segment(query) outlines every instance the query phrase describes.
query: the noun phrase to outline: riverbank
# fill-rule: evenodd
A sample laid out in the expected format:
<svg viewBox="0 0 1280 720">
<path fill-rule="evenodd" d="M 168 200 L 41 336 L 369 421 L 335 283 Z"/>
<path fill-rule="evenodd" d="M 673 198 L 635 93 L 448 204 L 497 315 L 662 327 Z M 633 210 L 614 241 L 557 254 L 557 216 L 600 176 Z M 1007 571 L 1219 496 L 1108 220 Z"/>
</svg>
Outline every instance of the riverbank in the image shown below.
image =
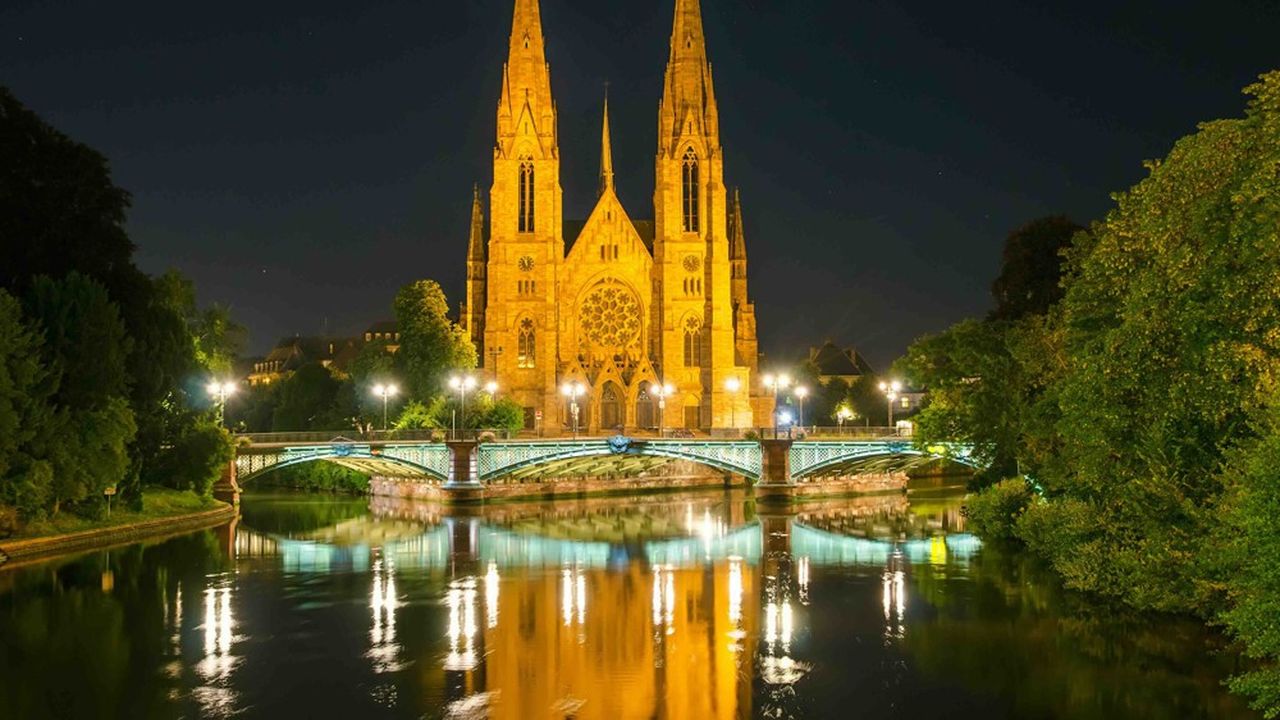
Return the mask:
<svg viewBox="0 0 1280 720">
<path fill-rule="evenodd" d="M 0 541 L 0 571 L 11 560 L 26 559 L 80 551 L 166 534 L 190 531 L 222 523 L 234 517 L 235 507 L 212 498 L 197 496 L 189 492 L 158 488 L 145 490 L 142 511 L 114 510 L 109 519 L 92 520 L 68 515 L 52 520 L 28 525 L 22 533 Z"/>
</svg>

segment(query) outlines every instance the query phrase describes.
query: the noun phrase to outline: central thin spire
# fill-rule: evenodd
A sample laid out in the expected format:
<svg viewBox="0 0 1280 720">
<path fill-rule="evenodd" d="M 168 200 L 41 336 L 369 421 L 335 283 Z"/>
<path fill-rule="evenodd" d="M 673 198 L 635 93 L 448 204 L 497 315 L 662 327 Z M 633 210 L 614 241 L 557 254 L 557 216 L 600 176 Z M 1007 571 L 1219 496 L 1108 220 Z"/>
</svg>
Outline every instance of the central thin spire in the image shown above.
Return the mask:
<svg viewBox="0 0 1280 720">
<path fill-rule="evenodd" d="M 614 189 L 614 176 L 611 145 L 608 109 L 608 98 L 606 89 L 603 110 L 600 181 L 599 195 L 602 195 Z"/>
</svg>

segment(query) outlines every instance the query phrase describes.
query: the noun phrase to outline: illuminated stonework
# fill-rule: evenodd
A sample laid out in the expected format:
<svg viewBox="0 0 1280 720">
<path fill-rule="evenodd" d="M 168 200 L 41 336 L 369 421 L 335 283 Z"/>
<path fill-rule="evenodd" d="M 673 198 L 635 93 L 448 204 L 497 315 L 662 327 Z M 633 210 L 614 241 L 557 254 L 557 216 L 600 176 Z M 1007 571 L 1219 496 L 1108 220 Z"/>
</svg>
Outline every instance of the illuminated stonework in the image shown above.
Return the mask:
<svg viewBox="0 0 1280 720">
<path fill-rule="evenodd" d="M 484 373 L 496 379 L 504 394 L 525 406 L 526 426 L 554 436 L 570 427 L 570 409 L 559 388 L 566 382 L 581 383 L 589 390 L 578 402 L 582 428 L 598 433 L 603 423 L 629 431 L 681 427 L 700 429 L 769 425 L 773 401 L 756 380 L 758 358 L 754 307 L 747 294 L 746 257 L 740 202 L 726 188 L 717 107 L 698 2 L 678 0 L 659 120 L 653 220 L 633 220 L 616 194 L 607 103 L 601 133 L 601 169 L 596 204 L 584 222 L 563 219 L 558 121 L 537 0 L 516 0 L 498 107 L 487 224 L 480 192 L 473 199 L 465 305 L 460 316 L 475 345 Z M 669 386 L 659 419 L 649 387 Z"/>
</svg>

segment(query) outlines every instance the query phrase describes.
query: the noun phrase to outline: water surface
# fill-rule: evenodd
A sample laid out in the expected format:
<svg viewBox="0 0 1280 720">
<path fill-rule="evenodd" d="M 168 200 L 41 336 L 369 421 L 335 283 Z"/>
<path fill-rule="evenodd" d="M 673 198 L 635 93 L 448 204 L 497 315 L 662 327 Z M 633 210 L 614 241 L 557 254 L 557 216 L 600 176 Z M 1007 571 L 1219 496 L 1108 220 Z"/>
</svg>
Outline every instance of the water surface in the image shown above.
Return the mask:
<svg viewBox="0 0 1280 720">
<path fill-rule="evenodd" d="M 743 494 L 719 493 L 498 506 L 468 511 L 401 502 L 300 495 L 246 495 L 240 522 L 214 530 L 0 572 L 0 717 L 144 717 L 631 718 L 1253 718 L 1220 684 L 1236 667 L 1220 640 L 1192 620 L 1144 615 L 1103 607 L 1062 590 L 1030 561 L 985 548 L 965 530 L 955 495 L 882 496 L 805 505 L 796 515 L 763 513 Z"/>
</svg>

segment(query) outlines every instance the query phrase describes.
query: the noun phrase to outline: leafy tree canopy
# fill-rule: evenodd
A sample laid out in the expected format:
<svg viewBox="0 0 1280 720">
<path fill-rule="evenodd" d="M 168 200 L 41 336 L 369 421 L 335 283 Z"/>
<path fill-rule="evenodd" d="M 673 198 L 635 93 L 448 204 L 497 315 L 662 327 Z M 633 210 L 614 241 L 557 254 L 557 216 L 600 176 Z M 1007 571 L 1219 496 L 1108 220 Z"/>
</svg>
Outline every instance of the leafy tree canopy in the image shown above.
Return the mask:
<svg viewBox="0 0 1280 720">
<path fill-rule="evenodd" d="M 994 320 L 1016 320 L 1029 315 L 1043 315 L 1062 298 L 1063 292 L 1061 280 L 1064 251 L 1070 247 L 1075 235 L 1085 229 L 1066 217 L 1058 215 L 1035 220 L 1011 232 L 1005 242 L 1000 273 L 992 285 L 991 292 L 996 305 L 989 316 Z"/>
<path fill-rule="evenodd" d="M 448 301 L 439 284 L 432 280 L 421 280 L 403 287 L 395 297 L 394 306 L 401 342 L 396 361 L 409 398 L 424 401 L 444 391 L 444 383 L 450 371 L 472 369 L 477 365 L 476 352 L 465 331 L 448 317 Z"/>
</svg>

